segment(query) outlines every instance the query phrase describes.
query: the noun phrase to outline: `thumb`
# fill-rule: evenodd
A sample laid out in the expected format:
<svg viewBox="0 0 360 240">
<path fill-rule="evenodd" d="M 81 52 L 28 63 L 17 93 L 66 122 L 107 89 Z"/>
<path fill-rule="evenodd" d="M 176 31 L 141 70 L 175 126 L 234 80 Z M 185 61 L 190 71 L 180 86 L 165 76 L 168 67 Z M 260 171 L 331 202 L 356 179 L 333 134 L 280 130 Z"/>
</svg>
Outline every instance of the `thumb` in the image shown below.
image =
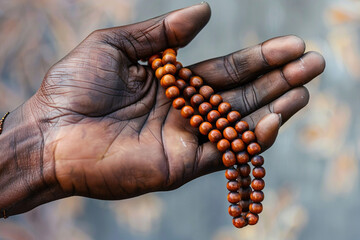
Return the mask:
<svg viewBox="0 0 360 240">
<path fill-rule="evenodd" d="M 278 132 L 282 122 L 282 119 L 280 114 L 272 113 L 263 117 L 258 123 L 255 128 L 255 134 L 258 142 L 261 146 L 263 152 L 264 151 L 272 146 L 276 139 Z"/>
<path fill-rule="evenodd" d="M 182 47 L 188 44 L 209 21 L 211 13 L 210 7 L 205 1 L 203 3 L 174 11 L 158 17 L 142 22 L 125 26 L 106 29 L 96 31 L 98 37 L 100 42 L 104 43 L 104 42 L 125 53 L 132 60 L 138 60 L 146 58 L 167 48 L 173 48 Z"/>
</svg>

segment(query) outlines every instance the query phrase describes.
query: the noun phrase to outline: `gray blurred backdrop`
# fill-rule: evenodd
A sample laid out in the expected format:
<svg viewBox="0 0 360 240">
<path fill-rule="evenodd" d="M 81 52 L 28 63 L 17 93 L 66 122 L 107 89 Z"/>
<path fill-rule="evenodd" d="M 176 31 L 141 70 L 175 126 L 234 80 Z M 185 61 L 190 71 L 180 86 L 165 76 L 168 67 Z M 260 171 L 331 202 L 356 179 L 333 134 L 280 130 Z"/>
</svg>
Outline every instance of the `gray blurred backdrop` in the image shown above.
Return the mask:
<svg viewBox="0 0 360 240">
<path fill-rule="evenodd" d="M 199 240 L 272 239 L 276 240 L 339 239 L 360 239 L 360 197 L 359 184 L 360 114 L 359 110 L 360 98 L 360 0 L 231 0 L 221 1 L 209 0 L 212 10 L 212 18 L 207 26 L 192 43 L 180 51 L 179 57 L 185 65 L 226 54 L 279 35 L 296 34 L 307 42 L 307 51 L 313 50 L 321 52 L 326 58 L 327 68 L 323 75 L 308 85 L 311 96 L 310 104 L 283 127 L 275 145 L 265 153 L 267 171 L 264 208 L 258 225 L 239 230 L 232 227 L 231 219 L 228 215 L 224 173 L 220 172 L 195 180 L 172 192 L 154 193 L 128 200 L 108 202 L 74 197 L 45 205 L 25 214 L 0 221 L 0 239 L 140 239 L 151 240 L 166 239 L 177 240 L 190 239 Z M 198 3 L 197 1 L 155 0 L 138 0 L 134 1 L 118 0 L 0 0 L 0 114 L 13 109 L 34 94 L 48 68 L 73 48 L 94 29 L 127 24 L 147 19 L 179 8 Z"/>
</svg>

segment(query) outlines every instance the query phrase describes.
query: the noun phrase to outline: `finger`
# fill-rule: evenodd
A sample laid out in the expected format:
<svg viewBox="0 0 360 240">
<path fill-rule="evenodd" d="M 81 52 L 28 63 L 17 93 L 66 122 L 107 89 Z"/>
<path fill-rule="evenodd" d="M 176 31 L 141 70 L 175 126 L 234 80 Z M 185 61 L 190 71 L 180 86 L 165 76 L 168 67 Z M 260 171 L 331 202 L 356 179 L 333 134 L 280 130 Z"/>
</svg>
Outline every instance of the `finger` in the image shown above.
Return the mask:
<svg viewBox="0 0 360 240">
<path fill-rule="evenodd" d="M 322 73 L 325 67 L 325 62 L 323 57 L 319 53 L 313 52 L 308 52 L 300 58 L 287 64 L 283 68 L 274 70 L 251 82 L 242 87 L 227 91 L 221 94 L 224 100 L 230 103 L 232 107 L 240 112 L 244 116 L 262 107 L 276 99 L 291 89 L 304 85 L 321 73 Z"/>
<path fill-rule="evenodd" d="M 174 11 L 158 17 L 142 22 L 125 26 L 106 29 L 97 31 L 98 35 L 102 41 L 108 43 L 115 48 L 125 52 L 127 56 L 134 60 L 137 60 L 148 57 L 161 51 L 167 48 L 173 48 L 182 47 L 188 44 L 206 24 L 210 18 L 211 12 L 209 5 L 206 3 L 203 3 Z"/>
<path fill-rule="evenodd" d="M 248 122 L 250 129 L 254 129 L 258 122 L 266 115 L 270 113 L 274 113 L 281 114 L 282 120 L 282 124 L 286 122 L 289 119 L 297 112 L 301 109 L 306 106 L 309 100 L 309 94 L 308 90 L 304 87 L 299 87 L 291 90 L 272 102 L 266 105 L 254 112 L 243 118 L 243 120 Z"/>
<path fill-rule="evenodd" d="M 264 151 L 271 147 L 274 143 L 276 139 L 278 132 L 282 122 L 281 114 L 280 114 L 270 113 L 272 114 L 265 115 L 257 124 L 255 128 L 255 133 L 257 140 L 261 147 L 262 151 Z"/>
<path fill-rule="evenodd" d="M 216 89 L 226 89 L 243 84 L 255 78 L 269 70 L 287 63 L 300 57 L 305 52 L 305 44 L 303 40 L 295 36 L 285 36 L 271 39 L 261 44 L 221 57 L 202 62 L 189 67 L 194 73 L 204 78 L 207 83 L 208 84 Z"/>
</svg>

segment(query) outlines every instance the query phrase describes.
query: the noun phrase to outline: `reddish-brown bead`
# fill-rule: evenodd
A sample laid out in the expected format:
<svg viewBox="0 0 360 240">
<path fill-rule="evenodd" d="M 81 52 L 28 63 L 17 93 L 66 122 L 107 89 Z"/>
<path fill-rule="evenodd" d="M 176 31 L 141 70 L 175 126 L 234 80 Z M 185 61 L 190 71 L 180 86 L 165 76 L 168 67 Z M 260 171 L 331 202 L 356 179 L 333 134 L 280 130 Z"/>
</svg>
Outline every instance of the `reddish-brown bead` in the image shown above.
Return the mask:
<svg viewBox="0 0 360 240">
<path fill-rule="evenodd" d="M 247 122 L 243 121 L 238 121 L 240 122 L 236 123 L 235 128 L 237 132 L 241 134 L 246 131 L 249 130 L 249 126 Z"/>
<path fill-rule="evenodd" d="M 155 74 L 156 78 L 160 80 L 165 74 L 164 68 L 162 67 L 160 67 L 156 69 Z"/>
<path fill-rule="evenodd" d="M 250 199 L 250 195 L 252 192 L 252 191 L 251 187 L 240 187 L 239 191 L 238 191 L 240 195 L 241 199 L 242 200 L 246 200 Z"/>
<path fill-rule="evenodd" d="M 157 58 L 152 61 L 152 65 L 151 65 L 153 70 L 156 71 L 156 69 L 163 66 L 162 61 L 160 58 Z"/>
<path fill-rule="evenodd" d="M 223 131 L 223 136 L 230 141 L 233 141 L 236 137 L 237 139 L 238 134 L 234 128 L 232 127 L 226 127 Z"/>
<path fill-rule="evenodd" d="M 171 86 L 174 86 L 176 82 L 176 80 L 174 76 L 170 74 L 167 74 L 165 75 L 161 78 L 160 83 L 162 87 L 167 88 Z"/>
<path fill-rule="evenodd" d="M 196 90 L 195 88 L 191 86 L 186 86 L 188 87 L 185 87 L 183 91 L 183 95 L 185 99 L 190 99 L 195 93 L 196 95 Z"/>
<path fill-rule="evenodd" d="M 229 192 L 227 196 L 228 201 L 231 203 L 235 204 L 239 202 L 240 200 L 240 194 L 237 192 Z"/>
<path fill-rule="evenodd" d="M 229 215 L 233 217 L 237 217 L 241 215 L 242 211 L 242 209 L 240 205 L 236 204 L 231 204 L 233 205 L 230 205 L 228 209 Z"/>
<path fill-rule="evenodd" d="M 158 54 L 154 54 L 156 55 L 152 55 L 148 60 L 148 65 L 151 66 L 152 66 L 153 61 L 156 59 L 160 59 L 162 57 Z"/>
<path fill-rule="evenodd" d="M 239 175 L 238 171 L 234 168 L 232 167 L 228 169 L 225 172 L 225 177 L 229 180 L 236 180 Z"/>
<path fill-rule="evenodd" d="M 177 73 L 178 72 L 179 72 L 180 69 L 183 68 L 183 65 L 179 62 L 178 61 L 174 64 L 176 68 Z"/>
<path fill-rule="evenodd" d="M 176 57 L 177 53 L 176 50 L 172 48 L 167 48 L 169 49 L 164 50 L 162 54 L 163 56 L 169 53 L 174 54 Z"/>
<path fill-rule="evenodd" d="M 232 151 L 225 151 L 227 152 L 223 153 L 222 157 L 222 161 L 224 165 L 224 166 L 229 167 L 230 167 L 236 164 L 236 160 L 235 155 Z"/>
<path fill-rule="evenodd" d="M 208 135 L 210 131 L 211 131 L 213 127 L 212 127 L 211 123 L 207 122 L 204 122 L 200 124 L 199 129 L 200 133 L 203 135 Z"/>
<path fill-rule="evenodd" d="M 246 226 L 246 222 L 244 218 L 242 217 L 236 217 L 234 218 L 233 219 L 233 225 L 237 228 L 242 228 Z"/>
<path fill-rule="evenodd" d="M 249 225 L 254 225 L 258 222 L 259 218 L 260 217 L 256 214 L 252 213 L 247 213 L 246 218 L 247 221 Z"/>
<path fill-rule="evenodd" d="M 191 117 L 190 121 L 190 125 L 193 127 L 198 128 L 203 121 L 204 121 L 202 117 L 203 116 L 197 115 L 195 115 Z"/>
<path fill-rule="evenodd" d="M 179 98 L 174 99 L 172 104 L 175 109 L 180 109 L 184 107 L 186 103 L 184 99 L 184 98 L 179 97 Z"/>
<path fill-rule="evenodd" d="M 261 152 L 261 148 L 259 144 L 255 142 L 252 142 L 254 143 L 250 143 L 247 147 L 247 150 L 250 155 L 255 155 L 260 153 Z"/>
<path fill-rule="evenodd" d="M 190 85 L 198 89 L 199 88 L 203 85 L 203 79 L 201 77 L 197 76 L 194 76 L 190 78 Z"/>
<path fill-rule="evenodd" d="M 187 118 L 188 118 L 192 117 L 194 113 L 194 109 L 190 106 L 185 106 L 181 109 L 181 113 L 182 117 Z"/>
<path fill-rule="evenodd" d="M 203 96 L 199 94 L 196 94 L 192 96 L 190 102 L 193 107 L 198 107 L 202 102 L 203 104 L 204 100 Z"/>
<path fill-rule="evenodd" d="M 233 151 L 237 153 L 237 152 L 244 151 L 245 149 L 245 145 L 243 141 L 240 139 L 238 138 L 234 140 L 231 143 L 231 147 Z"/>
<path fill-rule="evenodd" d="M 264 193 L 261 191 L 253 191 L 250 195 L 250 199 L 254 202 L 259 203 L 263 201 L 264 199 Z"/>
<path fill-rule="evenodd" d="M 178 87 L 181 92 L 185 89 L 186 86 L 187 88 L 187 83 L 183 80 L 182 79 L 178 79 L 178 81 L 177 79 L 175 85 Z"/>
<path fill-rule="evenodd" d="M 208 139 L 213 143 L 216 143 L 222 139 L 222 135 L 220 131 L 216 129 L 214 129 L 210 131 L 208 135 Z"/>
<path fill-rule="evenodd" d="M 220 103 L 218 107 L 218 111 L 224 116 L 230 112 L 231 110 L 231 106 L 230 104 L 226 102 L 221 102 L 223 103 Z"/>
<path fill-rule="evenodd" d="M 234 123 L 240 120 L 241 118 L 241 114 L 237 111 L 232 111 L 227 114 L 227 118 L 230 123 Z"/>
<path fill-rule="evenodd" d="M 252 172 L 253 176 L 256 178 L 264 178 L 266 173 L 265 169 L 262 167 L 255 167 Z"/>
<path fill-rule="evenodd" d="M 255 214 L 258 214 L 262 212 L 263 208 L 263 205 L 260 203 L 251 203 L 249 206 L 250 213 L 251 212 Z"/>
<path fill-rule="evenodd" d="M 186 68 L 181 68 L 178 73 L 178 76 L 182 79 L 186 81 L 188 81 L 192 75 L 192 73 L 190 69 Z"/>
<path fill-rule="evenodd" d="M 240 152 L 236 154 L 237 162 L 240 164 L 246 164 L 249 160 L 249 156 L 247 152 L 243 151 L 244 152 Z"/>
<path fill-rule="evenodd" d="M 217 149 L 221 152 L 223 152 L 229 149 L 230 147 L 230 142 L 226 139 L 221 139 L 217 144 Z"/>
<path fill-rule="evenodd" d="M 216 127 L 220 130 L 222 130 L 229 126 L 229 121 L 225 118 L 219 118 L 216 122 Z"/>
<path fill-rule="evenodd" d="M 240 186 L 239 182 L 237 181 L 228 181 L 227 185 L 227 189 L 230 191 L 231 191 L 235 192 L 239 190 Z"/>
<path fill-rule="evenodd" d="M 253 132 L 249 130 L 247 131 L 245 131 L 242 135 L 242 139 L 244 143 L 249 144 L 252 142 L 254 142 L 256 138 L 254 132 Z"/>
<path fill-rule="evenodd" d="M 162 63 L 163 65 L 171 63 L 169 64 L 175 64 L 176 62 L 176 55 L 172 53 L 165 53 L 167 54 L 163 54 L 162 61 Z"/>
<path fill-rule="evenodd" d="M 262 166 L 264 163 L 264 159 L 263 157 L 259 155 L 256 155 L 251 158 L 251 162 L 253 166 L 258 167 Z"/>
<path fill-rule="evenodd" d="M 242 164 L 238 166 L 238 170 L 241 177 L 246 177 L 250 175 L 251 169 L 249 165 L 250 164 Z"/>
<path fill-rule="evenodd" d="M 171 64 L 167 63 L 169 64 L 167 64 L 163 66 L 163 71 L 166 73 L 164 74 L 168 74 L 175 75 L 176 73 L 176 69 L 175 65 Z"/>
<path fill-rule="evenodd" d="M 212 109 L 212 108 L 211 104 L 207 102 L 202 102 L 204 103 L 200 104 L 198 109 L 200 114 L 204 116 L 206 116 Z"/>
<path fill-rule="evenodd" d="M 209 102 L 210 100 L 211 105 L 215 107 L 219 106 L 219 104 L 223 101 L 221 96 L 219 94 L 215 94 L 211 96 Z"/>
<path fill-rule="evenodd" d="M 209 87 L 211 86 L 205 85 L 203 86 L 199 89 L 199 93 L 207 100 L 210 99 L 211 95 L 215 93 L 214 92 L 213 88 Z"/>
<path fill-rule="evenodd" d="M 259 191 L 264 189 L 265 185 L 265 181 L 262 179 L 255 179 L 251 182 L 251 186 L 255 191 Z"/>
<path fill-rule="evenodd" d="M 240 186 L 244 188 L 245 187 L 249 187 L 251 183 L 251 177 L 249 176 L 245 177 L 242 177 L 238 180 L 240 185 Z"/>
<path fill-rule="evenodd" d="M 167 98 L 172 99 L 173 99 L 177 98 L 180 94 L 180 90 L 175 86 L 171 86 L 167 88 L 165 92 Z"/>
<path fill-rule="evenodd" d="M 212 123 L 216 122 L 220 117 L 220 113 L 216 110 L 211 110 L 207 115 L 207 120 Z"/>
</svg>

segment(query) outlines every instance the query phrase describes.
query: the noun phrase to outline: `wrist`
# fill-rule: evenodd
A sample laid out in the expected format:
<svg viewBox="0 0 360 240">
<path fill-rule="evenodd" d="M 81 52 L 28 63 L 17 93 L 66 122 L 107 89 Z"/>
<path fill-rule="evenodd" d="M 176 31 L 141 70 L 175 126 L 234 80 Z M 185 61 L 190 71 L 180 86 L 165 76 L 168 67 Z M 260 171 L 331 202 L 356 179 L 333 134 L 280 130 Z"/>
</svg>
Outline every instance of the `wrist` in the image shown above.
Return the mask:
<svg viewBox="0 0 360 240">
<path fill-rule="evenodd" d="M 44 159 L 44 137 L 46 135 L 41 128 L 37 117 L 32 110 L 32 100 L 31 99 L 9 114 L 3 123 L 3 130 L 0 136 L 0 151 L 1 155 L 0 162 L 0 217 L 4 217 L 3 215 L 5 210 L 6 216 L 10 216 L 28 211 L 39 205 L 64 197 L 55 179 L 51 162 Z"/>
</svg>

